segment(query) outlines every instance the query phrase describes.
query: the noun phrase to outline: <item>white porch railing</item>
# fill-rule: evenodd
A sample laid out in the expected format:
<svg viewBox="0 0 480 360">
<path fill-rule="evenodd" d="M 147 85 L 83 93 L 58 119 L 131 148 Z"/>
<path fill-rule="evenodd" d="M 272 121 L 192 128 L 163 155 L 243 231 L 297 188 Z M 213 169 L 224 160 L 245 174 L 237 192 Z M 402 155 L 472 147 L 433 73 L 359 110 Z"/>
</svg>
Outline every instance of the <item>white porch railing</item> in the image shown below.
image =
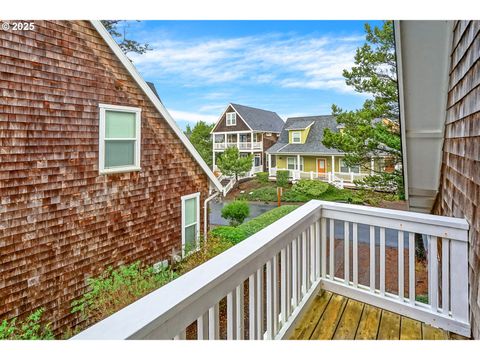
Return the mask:
<svg viewBox="0 0 480 360">
<path fill-rule="evenodd" d="M 320 287 L 466 336 L 470 334 L 468 294 L 468 225 L 465 220 L 401 211 L 326 202 L 313 200 L 235 246 L 77 335 L 72 339 L 185 339 L 187 326 L 189 337 L 200 339 L 281 339 L 288 336 L 301 312 L 305 308 Z M 416 271 L 405 271 L 415 268 L 414 234 L 422 234 L 428 238 L 428 305 L 415 300 Z M 397 241 L 397 260 L 395 265 L 387 263 L 386 250 L 393 246 L 392 239 Z M 394 291 L 387 288 L 385 278 L 393 273 L 398 275 L 398 288 Z M 367 254 L 369 262 L 366 273 L 369 283 L 363 284 L 364 267 L 360 267 L 360 259 Z M 226 322 L 220 322 L 219 311 L 226 311 Z M 248 287 L 248 298 L 244 292 Z M 226 309 L 223 301 L 226 297 Z"/>
<path fill-rule="evenodd" d="M 214 149 L 217 150 L 224 150 L 225 148 L 225 142 L 221 142 L 219 143 L 213 143 Z"/>
<path fill-rule="evenodd" d="M 252 142 L 252 149 L 262 149 L 262 142 Z"/>
<path fill-rule="evenodd" d="M 214 150 L 223 150 L 227 148 L 225 147 L 238 147 L 239 150 L 261 150 L 262 148 L 262 142 L 229 142 L 225 144 L 225 142 L 214 142 L 213 145 Z"/>
<path fill-rule="evenodd" d="M 231 178 L 229 182 L 224 186 L 223 191 L 223 196 L 226 196 L 228 192 L 232 189 L 235 184 L 235 179 L 233 178 Z"/>
</svg>

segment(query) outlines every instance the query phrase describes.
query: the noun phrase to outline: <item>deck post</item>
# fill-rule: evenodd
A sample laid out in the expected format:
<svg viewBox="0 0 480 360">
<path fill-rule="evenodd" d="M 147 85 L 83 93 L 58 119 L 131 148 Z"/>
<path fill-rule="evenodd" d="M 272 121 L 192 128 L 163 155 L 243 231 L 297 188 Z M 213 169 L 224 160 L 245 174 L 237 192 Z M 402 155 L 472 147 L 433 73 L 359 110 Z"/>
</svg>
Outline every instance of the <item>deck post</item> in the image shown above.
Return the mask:
<svg viewBox="0 0 480 360">
<path fill-rule="evenodd" d="M 268 161 L 267 164 L 269 172 L 270 174 L 271 164 L 271 154 L 269 153 L 268 152 L 267 157 Z"/>
<path fill-rule="evenodd" d="M 333 176 L 335 172 L 335 159 L 333 154 L 331 157 L 332 163 L 331 167 L 332 165 L 331 173 L 332 171 L 332 179 L 333 181 Z"/>
</svg>

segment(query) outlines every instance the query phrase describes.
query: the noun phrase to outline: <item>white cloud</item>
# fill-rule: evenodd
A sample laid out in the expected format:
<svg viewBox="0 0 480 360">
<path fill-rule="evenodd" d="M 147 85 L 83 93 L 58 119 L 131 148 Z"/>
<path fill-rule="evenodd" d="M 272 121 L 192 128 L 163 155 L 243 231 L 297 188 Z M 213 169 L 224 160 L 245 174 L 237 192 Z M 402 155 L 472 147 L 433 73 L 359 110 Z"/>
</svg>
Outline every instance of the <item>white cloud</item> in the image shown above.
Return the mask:
<svg viewBox="0 0 480 360">
<path fill-rule="evenodd" d="M 182 121 L 191 123 L 195 123 L 201 120 L 206 122 L 209 123 L 213 123 L 217 121 L 218 119 L 218 115 L 214 115 L 202 113 L 190 112 L 175 110 L 169 110 L 169 112 L 175 121 L 180 122 Z"/>
<path fill-rule="evenodd" d="M 132 55 L 133 60 L 145 76 L 174 81 L 180 86 L 201 86 L 208 84 L 230 83 L 234 81 L 300 88 L 333 90 L 340 92 L 352 92 L 351 88 L 347 87 L 342 75 L 342 70 L 352 67 L 355 51 L 363 37 L 357 36 L 344 37 L 326 36 L 322 37 L 292 36 L 288 37 L 275 34 L 268 34 L 260 36 L 239 37 L 230 39 L 212 39 L 203 41 L 179 40 L 168 39 L 151 44 L 154 50 L 142 55 Z"/>
</svg>

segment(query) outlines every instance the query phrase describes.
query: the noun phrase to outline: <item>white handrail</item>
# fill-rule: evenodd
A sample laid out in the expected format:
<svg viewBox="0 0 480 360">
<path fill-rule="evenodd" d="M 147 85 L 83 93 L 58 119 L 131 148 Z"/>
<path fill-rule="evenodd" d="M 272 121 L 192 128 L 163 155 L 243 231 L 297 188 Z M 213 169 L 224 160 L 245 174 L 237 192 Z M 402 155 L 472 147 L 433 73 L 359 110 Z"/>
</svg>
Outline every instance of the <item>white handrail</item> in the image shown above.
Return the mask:
<svg viewBox="0 0 480 360">
<path fill-rule="evenodd" d="M 241 339 L 245 337 L 243 300 L 248 300 L 248 319 L 249 339 L 278 339 L 287 337 L 302 310 L 320 287 L 468 336 L 470 329 L 468 315 L 468 224 L 465 220 L 410 212 L 312 200 L 281 219 L 235 246 L 77 335 L 73 339 L 161 339 L 184 338 L 187 327 L 196 322 L 198 338 L 219 338 L 219 305 L 222 299 L 227 298 L 227 339 Z M 384 283 L 386 267 L 385 244 L 386 234 L 391 237 L 392 230 L 401 239 L 407 238 L 406 256 L 410 265 L 415 264 L 414 233 L 423 234 L 429 237 L 428 269 L 430 274 L 429 305 L 416 302 L 414 290 L 406 298 L 403 287 L 404 263 L 398 261 L 398 277 L 401 284 L 396 293 L 389 292 Z M 366 245 L 370 252 L 370 283 L 368 287 L 359 283 L 359 249 Z M 377 250 L 380 254 L 380 284 L 376 283 L 375 262 Z M 433 253 L 439 238 L 442 242 L 442 261 Z M 410 272 L 407 284 L 415 284 L 415 272 Z M 440 267 L 442 269 L 441 290 L 436 286 Z M 343 246 L 338 263 L 338 241 L 349 246 Z M 249 298 L 244 299 L 244 285 L 249 287 Z M 343 277 L 338 277 L 337 270 L 344 266 Z M 403 259 L 403 244 L 398 252 L 399 259 Z M 353 260 L 350 265 L 350 250 Z M 350 268 L 354 275 L 350 279 Z M 448 262 L 456 265 L 450 267 Z"/>
</svg>

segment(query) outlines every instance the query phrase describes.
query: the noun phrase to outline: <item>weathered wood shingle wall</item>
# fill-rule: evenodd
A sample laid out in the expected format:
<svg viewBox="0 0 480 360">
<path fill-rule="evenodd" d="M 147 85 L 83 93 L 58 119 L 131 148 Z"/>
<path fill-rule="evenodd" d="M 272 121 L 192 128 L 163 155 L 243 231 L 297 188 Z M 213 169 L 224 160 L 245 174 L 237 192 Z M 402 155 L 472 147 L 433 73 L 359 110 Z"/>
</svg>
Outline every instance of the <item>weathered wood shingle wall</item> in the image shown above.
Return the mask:
<svg viewBox="0 0 480 360">
<path fill-rule="evenodd" d="M 179 250 L 181 245 L 181 196 L 200 191 L 202 204 L 208 191 L 208 179 L 200 167 L 89 22 L 63 22 L 35 21 L 35 31 L 0 31 L 0 319 L 22 316 L 41 306 L 45 308 L 47 319 L 53 321 L 54 329 L 61 330 L 76 324 L 78 320 L 70 314 L 70 302 L 84 292 L 86 278 L 97 275 L 108 266 L 115 266 L 140 260 L 148 265 L 169 258 L 174 249 Z M 98 143 L 99 103 L 142 107 L 142 147 L 140 172 L 111 175 L 98 175 Z"/>
<path fill-rule="evenodd" d="M 480 338 L 480 190 L 480 21 L 458 21 L 454 28 L 449 85 L 448 102 L 440 191 L 434 210 L 437 214 L 459 217 L 465 217 L 471 225 L 469 257 L 470 287 L 470 301 L 472 317 L 473 334 L 475 338 Z"/>
</svg>

